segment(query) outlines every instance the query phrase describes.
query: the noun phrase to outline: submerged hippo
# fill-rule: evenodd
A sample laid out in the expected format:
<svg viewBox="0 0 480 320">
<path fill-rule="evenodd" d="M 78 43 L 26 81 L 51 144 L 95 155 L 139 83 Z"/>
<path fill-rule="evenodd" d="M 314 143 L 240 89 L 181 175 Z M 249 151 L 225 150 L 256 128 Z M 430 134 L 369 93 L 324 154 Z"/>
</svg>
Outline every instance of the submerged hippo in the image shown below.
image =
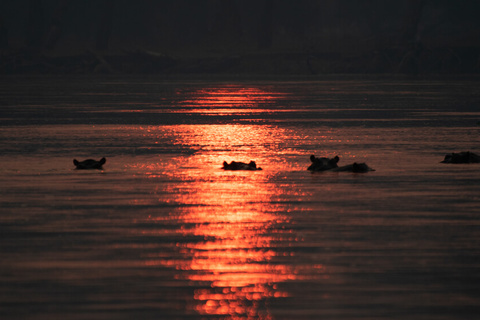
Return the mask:
<svg viewBox="0 0 480 320">
<path fill-rule="evenodd" d="M 310 159 L 312 163 L 307 169 L 307 170 L 314 171 L 323 171 L 332 169 L 338 167 L 337 162 L 338 164 L 339 158 L 340 157 L 336 156 L 335 157 L 330 159 L 325 157 L 318 157 L 318 158 L 311 154 Z"/>
<path fill-rule="evenodd" d="M 92 159 L 88 159 L 80 162 L 75 159 L 74 158 L 73 162 L 77 169 L 102 169 L 103 164 L 107 163 L 106 162 L 106 158 L 102 158 L 101 160 L 97 161 Z"/>
<path fill-rule="evenodd" d="M 261 170 L 263 169 L 259 167 L 257 168 L 256 164 L 254 161 L 250 161 L 250 163 L 239 162 L 233 161 L 229 164 L 225 161 L 223 163 L 223 169 L 226 170 Z"/>
<path fill-rule="evenodd" d="M 480 163 L 480 156 L 474 153 L 467 151 L 468 152 L 464 152 L 456 153 L 446 154 L 444 160 L 440 162 L 442 163 L 452 163 L 456 164 L 465 163 Z"/>
<path fill-rule="evenodd" d="M 312 164 L 306 169 L 312 171 L 324 171 L 343 172 L 364 173 L 370 171 L 375 171 L 374 169 L 369 167 L 366 163 L 357 163 L 356 162 L 352 164 L 339 167 L 338 166 L 339 157 L 337 156 L 331 159 L 323 157 L 318 158 L 311 154 L 310 159 Z"/>
</svg>

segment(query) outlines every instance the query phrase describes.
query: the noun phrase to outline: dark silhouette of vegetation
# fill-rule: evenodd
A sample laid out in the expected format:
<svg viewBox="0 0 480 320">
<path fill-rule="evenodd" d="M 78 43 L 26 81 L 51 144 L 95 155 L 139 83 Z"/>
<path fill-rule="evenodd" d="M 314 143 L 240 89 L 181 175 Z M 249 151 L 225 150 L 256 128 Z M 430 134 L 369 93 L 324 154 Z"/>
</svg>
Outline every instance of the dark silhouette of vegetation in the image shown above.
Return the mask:
<svg viewBox="0 0 480 320">
<path fill-rule="evenodd" d="M 53 12 L 50 23 L 49 25 L 45 42 L 45 47 L 47 50 L 51 50 L 55 48 L 55 46 L 60 38 L 63 30 L 64 22 L 64 18 L 69 1 L 67 0 L 60 0 L 57 5 Z"/>
<path fill-rule="evenodd" d="M 113 13 L 115 1 L 113 0 L 100 0 L 98 3 L 98 17 L 96 38 L 95 47 L 98 50 L 104 50 L 108 49 L 108 46 L 112 30 L 112 25 Z"/>
<path fill-rule="evenodd" d="M 480 21 L 476 13 L 480 12 L 480 2 L 472 0 L 449 1 L 445 0 L 412 0 L 404 1 L 382 0 L 294 0 L 195 0 L 140 0 L 136 1 L 86 0 L 76 2 L 65 0 L 19 0 L 0 2 L 0 47 L 1 51 L 0 73 L 88 73 L 93 72 L 128 73 L 245 73 L 296 74 L 349 73 L 400 73 L 413 74 L 436 73 L 478 73 L 480 69 Z"/>
<path fill-rule="evenodd" d="M 7 49 L 8 47 L 8 30 L 5 25 L 3 17 L 2 17 L 0 13 L 0 49 Z"/>
<path fill-rule="evenodd" d="M 272 47 L 273 37 L 273 12 L 274 0 L 264 0 L 260 2 L 260 18 L 258 24 L 258 49 L 264 49 Z"/>
<path fill-rule="evenodd" d="M 27 45 L 30 49 L 37 50 L 41 49 L 44 27 L 44 14 L 43 5 L 42 1 L 34 0 L 30 0 L 28 4 L 28 11 L 27 32 L 26 39 Z"/>
</svg>

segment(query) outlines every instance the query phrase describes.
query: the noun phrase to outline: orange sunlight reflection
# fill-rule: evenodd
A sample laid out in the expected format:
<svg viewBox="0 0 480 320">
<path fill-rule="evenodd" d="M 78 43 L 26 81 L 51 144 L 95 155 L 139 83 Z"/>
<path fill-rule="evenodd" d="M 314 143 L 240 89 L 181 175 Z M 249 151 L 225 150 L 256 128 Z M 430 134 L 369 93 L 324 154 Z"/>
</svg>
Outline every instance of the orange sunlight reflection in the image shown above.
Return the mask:
<svg viewBox="0 0 480 320">
<path fill-rule="evenodd" d="M 267 107 L 282 95 L 279 93 L 267 92 L 258 88 L 244 88 L 236 86 L 227 86 L 222 88 L 210 88 L 197 90 L 191 99 L 184 100 L 181 104 L 183 109 L 188 108 L 189 112 L 207 114 L 241 114 L 265 112 L 273 112 L 275 111 L 264 107 Z"/>
<path fill-rule="evenodd" d="M 265 126 L 232 124 L 228 125 L 191 125 L 164 127 L 160 128 L 162 137 L 171 136 L 177 145 L 197 147 L 194 154 L 161 164 L 162 175 L 168 176 L 176 183 L 168 185 L 166 193 L 174 199 L 167 200 L 178 205 L 170 214 L 170 218 L 183 227 L 176 230 L 187 240 L 175 244 L 182 258 L 174 260 L 166 258 L 148 262 L 177 268 L 178 277 L 189 281 L 195 289 L 193 304 L 188 307 L 202 315 L 216 315 L 226 319 L 271 319 L 266 300 L 288 297 L 288 293 L 279 287 L 280 283 L 301 278 L 293 264 L 286 263 L 293 254 L 286 250 L 290 243 L 297 240 L 289 227 L 289 206 L 279 204 L 278 199 L 284 199 L 286 193 L 294 192 L 280 187 L 272 181 L 272 171 L 225 171 L 221 169 L 222 161 L 246 161 L 255 160 L 259 166 L 278 158 L 275 145 L 285 139 L 282 130 Z M 239 112 L 235 107 L 247 108 L 250 113 L 261 102 L 272 99 L 272 95 L 259 90 L 239 88 L 235 89 L 209 90 L 188 103 L 203 110 L 219 105 L 222 112 Z M 146 174 L 157 174 L 160 169 L 146 166 Z M 288 165 L 280 162 L 277 166 Z"/>
<path fill-rule="evenodd" d="M 247 154 L 256 154 L 259 165 L 269 160 L 264 154 L 269 154 L 262 142 L 269 134 L 259 127 L 232 125 L 212 125 L 197 127 L 195 131 L 201 143 L 206 145 L 206 151 L 193 156 L 195 163 L 204 172 L 198 172 L 196 168 L 188 169 L 184 178 L 189 179 L 197 174 L 204 177 L 189 186 L 189 192 L 181 194 L 176 193 L 176 202 L 193 205 L 202 204 L 183 208 L 177 218 L 187 225 L 179 231 L 185 236 L 200 237 L 204 241 L 181 243 L 177 245 L 182 254 L 189 257 L 188 264 L 181 266 L 186 272 L 187 279 L 196 283 L 209 283 L 209 288 L 196 289 L 194 297 L 195 305 L 191 307 L 201 314 L 237 317 L 261 317 L 268 319 L 263 302 L 269 298 L 286 297 L 287 293 L 278 289 L 277 284 L 297 277 L 291 267 L 274 261 L 285 254 L 277 249 L 273 243 L 293 237 L 280 227 L 290 222 L 284 211 L 280 215 L 271 203 L 282 191 L 269 182 L 269 177 L 267 171 L 245 172 L 236 172 L 224 171 L 220 169 L 222 161 L 238 159 L 248 162 Z M 228 157 L 224 150 L 236 149 L 237 157 L 233 156 Z"/>
</svg>

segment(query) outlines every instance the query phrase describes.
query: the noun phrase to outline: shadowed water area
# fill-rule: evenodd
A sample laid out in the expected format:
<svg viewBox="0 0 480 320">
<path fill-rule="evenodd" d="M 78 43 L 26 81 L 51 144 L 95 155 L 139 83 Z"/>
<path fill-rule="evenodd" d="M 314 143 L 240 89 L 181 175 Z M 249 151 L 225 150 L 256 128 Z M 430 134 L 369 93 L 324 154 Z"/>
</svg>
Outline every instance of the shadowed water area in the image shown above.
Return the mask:
<svg viewBox="0 0 480 320">
<path fill-rule="evenodd" d="M 30 77 L 1 77 L 0 83 L 0 318 L 10 319 L 476 319 L 480 313 L 480 164 L 440 164 L 446 153 L 465 151 L 480 153 L 480 82 L 476 80 L 428 80 L 337 78 L 314 80 L 291 79 L 286 81 L 221 79 L 202 80 L 146 78 Z M 363 173 L 307 171 L 311 155 L 340 158 L 339 165 L 364 162 L 377 171 Z M 223 171 L 222 162 L 254 160 L 262 171 Z M 72 160 L 107 158 L 102 170 L 75 170 Z"/>
</svg>

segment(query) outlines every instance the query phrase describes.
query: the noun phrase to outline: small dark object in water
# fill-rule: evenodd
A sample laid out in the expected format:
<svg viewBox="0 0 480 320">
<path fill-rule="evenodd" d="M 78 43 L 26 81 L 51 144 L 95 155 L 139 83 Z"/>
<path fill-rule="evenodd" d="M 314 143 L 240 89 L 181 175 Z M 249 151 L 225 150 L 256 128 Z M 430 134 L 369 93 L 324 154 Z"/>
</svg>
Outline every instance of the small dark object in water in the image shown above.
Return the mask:
<svg viewBox="0 0 480 320">
<path fill-rule="evenodd" d="M 474 153 L 467 151 L 465 152 L 446 154 L 444 160 L 440 162 L 443 163 L 452 163 L 456 164 L 469 163 L 480 163 L 480 156 Z"/>
<path fill-rule="evenodd" d="M 371 168 L 365 163 L 356 163 L 355 161 L 355 163 L 348 165 L 332 169 L 329 171 L 342 172 L 348 172 L 359 173 L 363 173 L 371 171 L 375 171 L 375 169 Z"/>
<path fill-rule="evenodd" d="M 88 159 L 80 162 L 75 159 L 74 158 L 73 162 L 77 169 L 102 169 L 103 164 L 107 163 L 106 162 L 106 158 L 102 158 L 101 160 L 97 161 L 92 159 Z"/>
<path fill-rule="evenodd" d="M 323 171 L 332 169 L 338 167 L 337 162 L 338 164 L 339 158 L 340 157 L 336 156 L 335 157 L 330 159 L 325 157 L 318 157 L 318 158 L 311 154 L 310 159 L 312 163 L 307 169 L 307 170 L 314 171 Z"/>
<path fill-rule="evenodd" d="M 250 161 L 250 163 L 239 162 L 233 161 L 229 164 L 225 161 L 223 163 L 223 169 L 226 170 L 261 170 L 263 169 L 259 167 L 257 168 L 256 164 L 254 161 Z"/>
<path fill-rule="evenodd" d="M 337 164 L 339 160 L 338 155 L 331 159 L 324 157 L 320 157 L 318 158 L 311 154 L 310 159 L 312 164 L 306 169 L 312 171 L 323 171 L 344 172 L 363 173 L 371 171 L 375 171 L 374 169 L 369 167 L 366 163 L 355 163 L 348 165 L 340 167 L 339 168 Z"/>
</svg>

